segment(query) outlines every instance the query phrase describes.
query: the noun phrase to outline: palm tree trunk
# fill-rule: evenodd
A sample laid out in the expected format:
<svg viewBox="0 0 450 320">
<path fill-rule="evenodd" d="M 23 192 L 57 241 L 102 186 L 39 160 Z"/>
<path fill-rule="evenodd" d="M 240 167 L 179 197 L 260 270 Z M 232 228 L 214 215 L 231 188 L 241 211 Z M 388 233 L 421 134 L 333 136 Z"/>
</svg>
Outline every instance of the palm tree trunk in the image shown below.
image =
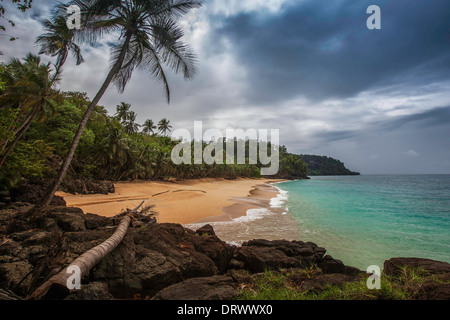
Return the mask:
<svg viewBox="0 0 450 320">
<path fill-rule="evenodd" d="M 25 127 L 23 127 L 21 131 L 18 134 L 13 142 L 6 151 L 1 160 L 0 161 L 0 168 L 2 167 L 6 159 L 12 151 L 18 142 L 29 128 L 37 116 L 38 112 L 38 108 L 36 108 L 31 117 L 32 118 L 27 119 L 28 122 Z"/>
<path fill-rule="evenodd" d="M 70 148 L 61 167 L 57 177 L 47 192 L 40 205 L 35 208 L 35 211 L 49 206 L 58 188 L 62 182 L 69 166 L 73 159 L 74 154 L 85 127 L 93 111 L 104 94 L 112 81 L 122 67 L 131 38 L 131 32 L 127 32 L 124 44 L 121 52 L 116 62 L 110 71 L 101 88 L 87 109 L 82 121 L 81 121 Z"/>
<path fill-rule="evenodd" d="M 29 299 L 33 300 L 65 298 L 72 291 L 68 288 L 67 281 L 73 274 L 67 272 L 69 267 L 77 266 L 80 270 L 80 279 L 84 276 L 107 255 L 113 251 L 123 240 L 127 232 L 132 219 L 130 214 L 126 214 L 121 220 L 113 235 L 101 244 L 87 251 L 76 259 L 67 267 L 44 283 L 35 291 L 30 295 Z M 140 205 L 130 212 L 132 214 L 137 212 L 144 202 L 144 200 Z"/>
</svg>

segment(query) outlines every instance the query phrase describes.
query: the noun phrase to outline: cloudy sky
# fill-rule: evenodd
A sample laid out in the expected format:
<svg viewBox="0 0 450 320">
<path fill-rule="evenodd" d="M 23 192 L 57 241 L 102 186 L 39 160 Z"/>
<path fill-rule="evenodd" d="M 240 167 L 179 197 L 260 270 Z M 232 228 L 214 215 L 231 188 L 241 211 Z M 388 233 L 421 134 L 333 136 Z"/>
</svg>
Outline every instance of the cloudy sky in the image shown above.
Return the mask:
<svg viewBox="0 0 450 320">
<path fill-rule="evenodd" d="M 184 41 L 193 47 L 198 59 L 198 73 L 195 79 L 187 81 L 170 73 L 172 100 L 170 106 L 165 102 L 162 87 L 143 72 L 137 71 L 121 96 L 112 86 L 100 102 L 113 114 L 120 101 L 130 102 L 141 124 L 148 118 L 158 121 L 162 118 L 170 119 L 174 129 L 183 128 L 192 129 L 194 121 L 202 121 L 205 128 L 271 129 L 280 129 L 280 141 L 292 153 L 327 155 L 340 159 L 351 169 L 366 174 L 393 173 L 450 173 L 450 8 L 447 0 L 229 0 L 205 0 L 203 6 L 184 17 L 181 23 L 185 30 Z M 71 59 L 65 65 L 61 89 L 82 91 L 93 97 L 107 74 L 109 65 L 109 45 L 115 36 L 110 36 L 95 48 L 83 47 L 85 63 L 77 67 Z M 33 42 L 42 31 L 40 22 L 49 16 L 49 8 L 57 2 L 50 0 L 33 1 L 34 8 L 25 14 L 9 10 L 9 15 L 18 25 L 7 31 L 20 39 L 10 43 L 6 36 L 0 37 L 1 61 L 39 51 Z M 371 4 L 381 7 L 381 30 L 369 30 L 365 24 L 369 16 L 366 11 Z"/>
</svg>

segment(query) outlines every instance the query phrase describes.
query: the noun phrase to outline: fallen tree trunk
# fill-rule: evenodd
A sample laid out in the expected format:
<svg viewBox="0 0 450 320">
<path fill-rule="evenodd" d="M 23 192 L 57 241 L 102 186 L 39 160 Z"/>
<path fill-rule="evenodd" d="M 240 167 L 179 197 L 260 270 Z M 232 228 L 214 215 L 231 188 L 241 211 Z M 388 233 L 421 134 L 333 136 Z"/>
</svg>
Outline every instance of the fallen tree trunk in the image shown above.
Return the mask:
<svg viewBox="0 0 450 320">
<path fill-rule="evenodd" d="M 80 279 L 84 276 L 107 255 L 111 252 L 121 243 L 125 236 L 132 220 L 132 214 L 137 212 L 144 202 L 121 218 L 120 222 L 113 235 L 101 244 L 89 250 L 73 261 L 70 265 L 48 280 L 29 296 L 28 299 L 32 300 L 53 299 L 62 299 L 68 296 L 71 292 L 68 286 L 68 280 L 73 276 L 72 268 L 74 267 L 79 268 L 80 274 Z"/>
</svg>

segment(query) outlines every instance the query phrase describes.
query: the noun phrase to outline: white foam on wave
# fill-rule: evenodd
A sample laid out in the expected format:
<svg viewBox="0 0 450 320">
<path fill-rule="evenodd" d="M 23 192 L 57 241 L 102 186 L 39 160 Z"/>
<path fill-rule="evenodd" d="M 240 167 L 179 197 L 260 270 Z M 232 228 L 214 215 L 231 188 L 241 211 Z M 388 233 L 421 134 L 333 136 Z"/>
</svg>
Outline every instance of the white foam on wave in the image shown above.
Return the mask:
<svg viewBox="0 0 450 320">
<path fill-rule="evenodd" d="M 259 208 L 255 209 L 248 209 L 245 216 L 243 216 L 236 218 L 231 221 L 236 222 L 240 222 L 238 223 L 253 221 L 262 219 L 264 216 L 271 215 L 274 213 L 269 210 L 264 208 Z"/>
<path fill-rule="evenodd" d="M 279 192 L 278 195 L 270 200 L 270 207 L 273 208 L 282 208 L 285 204 L 288 199 L 288 191 L 283 190 L 275 186 L 274 186 L 278 191 Z"/>
</svg>

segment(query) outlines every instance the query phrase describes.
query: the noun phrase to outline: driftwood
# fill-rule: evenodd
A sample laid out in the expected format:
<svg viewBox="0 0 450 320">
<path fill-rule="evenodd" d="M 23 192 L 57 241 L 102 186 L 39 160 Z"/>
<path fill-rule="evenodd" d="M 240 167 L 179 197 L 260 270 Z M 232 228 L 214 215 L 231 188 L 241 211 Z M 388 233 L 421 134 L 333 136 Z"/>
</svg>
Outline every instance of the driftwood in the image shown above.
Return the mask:
<svg viewBox="0 0 450 320">
<path fill-rule="evenodd" d="M 207 192 L 203 190 L 186 189 L 185 189 L 179 189 L 181 190 L 177 190 L 173 191 L 173 193 L 178 192 L 201 192 L 206 194 Z"/>
<path fill-rule="evenodd" d="M 27 298 L 32 300 L 51 299 L 62 299 L 69 295 L 71 292 L 67 285 L 68 279 L 74 274 L 68 271 L 69 268 L 74 266 L 79 268 L 80 272 L 80 279 L 85 275 L 108 254 L 114 250 L 122 241 L 126 234 L 132 219 L 132 215 L 137 212 L 144 202 L 144 200 L 140 205 L 133 210 L 126 213 L 121 217 L 120 222 L 113 235 L 101 244 L 87 251 L 76 259 L 67 267 L 44 283 Z"/>
<path fill-rule="evenodd" d="M 169 190 L 155 194 L 152 195 L 152 197 L 153 197 L 163 194 L 170 192 L 170 188 Z"/>
</svg>

